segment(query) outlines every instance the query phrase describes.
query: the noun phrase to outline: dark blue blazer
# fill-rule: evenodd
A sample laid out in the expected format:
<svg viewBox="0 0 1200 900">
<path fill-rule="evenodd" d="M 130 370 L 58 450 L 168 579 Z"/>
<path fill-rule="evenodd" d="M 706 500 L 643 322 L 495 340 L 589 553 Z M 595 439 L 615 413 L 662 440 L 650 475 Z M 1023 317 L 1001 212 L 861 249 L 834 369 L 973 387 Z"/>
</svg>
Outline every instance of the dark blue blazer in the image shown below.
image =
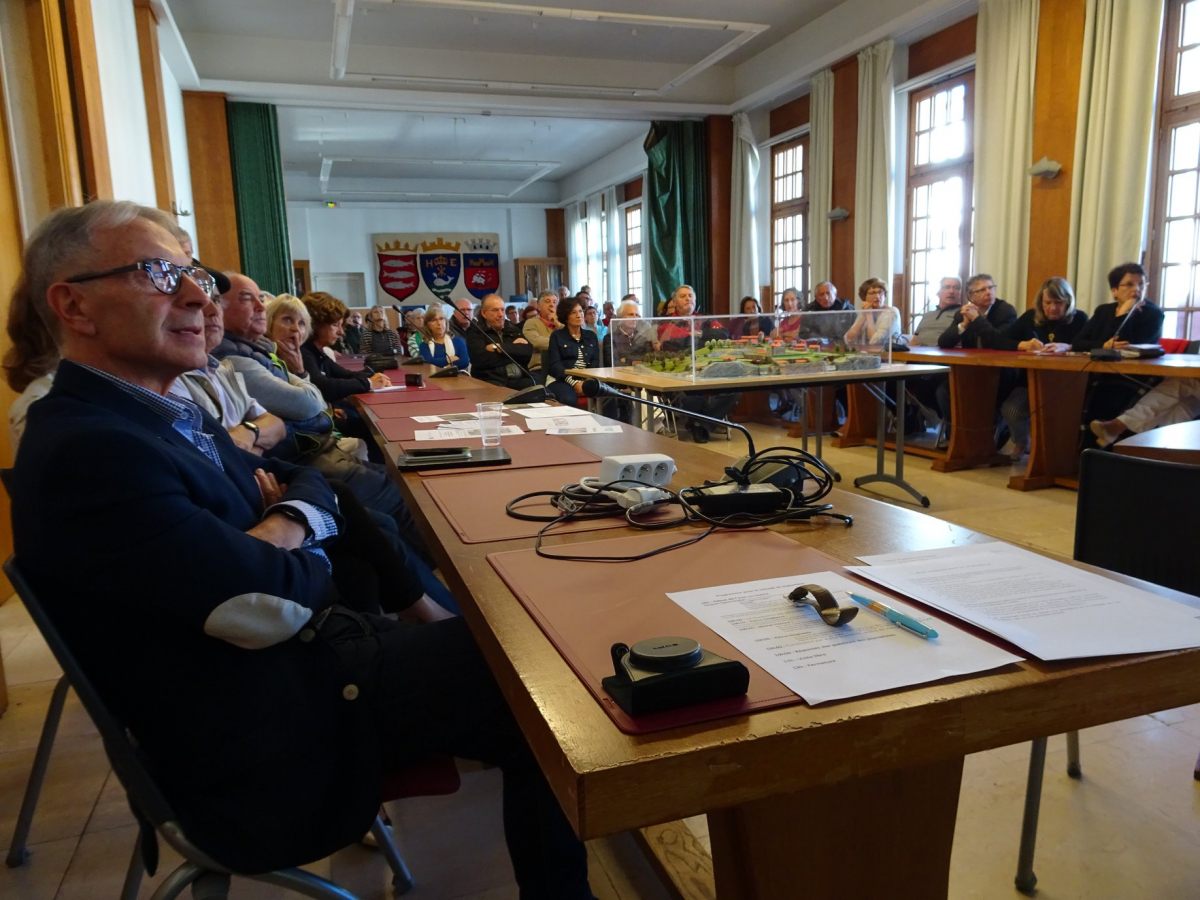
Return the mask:
<svg viewBox="0 0 1200 900">
<path fill-rule="evenodd" d="M 336 598 L 326 563 L 309 551 L 285 551 L 244 533 L 260 521 L 264 505 L 252 472 L 262 467 L 288 486 L 285 496 L 336 511 L 332 491 L 317 470 L 259 458 L 237 448 L 222 427 L 206 414 L 225 472 L 141 402 L 83 367 L 63 362 L 50 395 L 32 405 L 14 469 L 8 473 L 16 556 L 27 578 L 112 712 L 132 731 L 190 837 L 206 852 L 233 869 L 260 871 L 317 859 L 361 837 L 379 804 L 378 751 L 363 699 L 346 700 L 342 693 L 350 679 L 329 646 L 306 632 L 259 649 L 246 649 L 205 633 L 207 617 L 227 599 L 244 594 L 270 595 L 317 611 Z"/>
<path fill-rule="evenodd" d="M 580 349 L 582 345 L 585 362 L 584 368 L 598 368 L 600 364 L 600 352 L 599 343 L 596 333 L 585 328 L 581 330 L 581 335 L 579 341 L 572 337 L 566 327 L 560 327 L 550 335 L 548 348 L 544 357 L 544 366 L 547 372 L 558 380 L 566 380 L 566 369 L 576 368 Z"/>
</svg>

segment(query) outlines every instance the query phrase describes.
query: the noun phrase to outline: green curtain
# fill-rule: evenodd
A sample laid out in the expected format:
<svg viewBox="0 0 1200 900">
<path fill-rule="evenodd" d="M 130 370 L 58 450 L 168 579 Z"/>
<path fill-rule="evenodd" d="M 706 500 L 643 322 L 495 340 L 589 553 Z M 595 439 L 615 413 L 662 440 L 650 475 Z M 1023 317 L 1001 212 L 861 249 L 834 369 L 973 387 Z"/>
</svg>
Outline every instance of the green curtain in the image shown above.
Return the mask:
<svg viewBox="0 0 1200 900">
<path fill-rule="evenodd" d="M 291 292 L 293 280 L 276 112 L 274 105 L 229 101 L 226 107 L 239 245 L 243 272 L 255 280 L 260 288 L 273 294 Z"/>
<path fill-rule="evenodd" d="M 654 121 L 645 142 L 648 161 L 643 203 L 648 265 L 650 295 L 654 305 L 668 298 L 677 285 L 688 284 L 695 289 L 699 310 L 711 311 L 710 262 L 708 256 L 708 212 L 705 186 L 707 160 L 703 122 L 672 122 Z"/>
</svg>

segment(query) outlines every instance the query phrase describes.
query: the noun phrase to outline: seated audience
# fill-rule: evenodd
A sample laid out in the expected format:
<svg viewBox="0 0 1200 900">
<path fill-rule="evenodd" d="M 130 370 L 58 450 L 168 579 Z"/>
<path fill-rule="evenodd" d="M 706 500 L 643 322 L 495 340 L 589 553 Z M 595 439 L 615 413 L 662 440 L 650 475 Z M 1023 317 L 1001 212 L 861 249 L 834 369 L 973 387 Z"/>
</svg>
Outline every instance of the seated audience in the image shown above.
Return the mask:
<svg viewBox="0 0 1200 900">
<path fill-rule="evenodd" d="M 522 311 L 521 320 L 522 327 L 525 322 L 538 316 L 538 306 L 534 303 L 532 303 Z"/>
<path fill-rule="evenodd" d="M 519 326 L 521 322 L 516 305 L 508 305 L 505 310 L 505 317 L 508 322 Z"/>
<path fill-rule="evenodd" d="M 339 352 L 349 355 L 360 355 L 363 329 L 362 324 L 362 314 L 356 310 L 349 310 L 343 324 L 343 334 L 335 348 Z"/>
<path fill-rule="evenodd" d="M 602 308 L 603 315 L 601 321 L 604 326 L 608 327 L 612 318 L 615 316 L 615 304 L 611 301 L 605 301 Z"/>
<path fill-rule="evenodd" d="M 887 305 L 888 292 L 885 283 L 875 277 L 863 282 L 858 291 L 862 306 L 854 322 L 844 336 L 845 342 L 850 345 L 860 344 L 877 345 L 889 344 L 900 334 L 899 313 L 897 309 Z"/>
<path fill-rule="evenodd" d="M 913 333 L 910 344 L 916 346 L 936 346 L 939 337 L 947 328 L 961 307 L 961 279 L 952 276 L 941 279 L 937 295 L 938 302 L 936 308 L 924 314 Z"/>
<path fill-rule="evenodd" d="M 780 296 L 777 313 L 778 323 L 772 332 L 771 337 L 775 340 L 780 340 L 786 343 L 795 343 L 800 337 L 801 316 L 799 312 L 800 305 L 798 291 L 794 288 L 786 288 Z"/>
<path fill-rule="evenodd" d="M 425 339 L 424 330 L 424 322 L 425 310 L 418 307 L 406 312 L 404 316 L 404 330 L 401 337 L 406 354 L 410 357 L 417 358 L 420 354 L 420 347 Z"/>
<path fill-rule="evenodd" d="M 474 318 L 474 307 L 470 300 L 460 298 L 453 301 L 454 312 L 449 323 L 449 331 L 465 339 L 470 331 L 474 330 L 471 324 Z"/>
<path fill-rule="evenodd" d="M 427 338 L 420 346 L 420 357 L 427 362 L 440 367 L 454 365 L 463 370 L 469 370 L 470 364 L 466 343 L 461 336 L 448 334 L 446 318 L 441 304 L 432 304 L 425 314 L 423 324 Z"/>
<path fill-rule="evenodd" d="M 573 295 L 568 285 L 562 284 L 557 290 L 557 296 L 559 300 L 566 299 Z"/>
<path fill-rule="evenodd" d="M 1200 417 L 1200 378 L 1166 378 L 1143 396 L 1131 407 L 1115 418 L 1107 421 L 1094 420 L 1090 421 L 1090 429 L 1101 447 L 1106 447 L 1128 433 L 1137 434 L 1174 424 L 1192 421 Z"/>
<path fill-rule="evenodd" d="M 988 344 L 991 349 L 1004 350 L 1065 352 L 1070 349 L 1071 341 L 1082 331 L 1088 320 L 1087 313 L 1075 308 L 1073 288 L 1064 278 L 1049 278 L 1039 289 L 1033 308 L 1022 314 L 1015 323 L 992 335 Z M 1020 370 L 1017 376 L 1018 380 L 1001 404 L 1001 412 L 1007 424 L 1013 446 L 1012 455 L 1017 459 L 1029 452 L 1030 410 L 1026 371 Z"/>
<path fill-rule="evenodd" d="M 522 327 L 522 335 L 533 348 L 531 359 L 528 368 L 539 381 L 544 381 L 544 355 L 548 347 L 550 336 L 559 325 L 556 315 L 556 310 L 559 300 L 557 293 L 552 291 L 543 291 L 539 296 L 537 302 L 537 318 L 528 318 Z"/>
<path fill-rule="evenodd" d="M 945 350 L 959 346 L 969 349 L 978 349 L 986 346 L 993 333 L 1014 324 L 1017 317 L 1015 309 L 1004 300 L 996 298 L 996 286 L 992 277 L 982 273 L 971 276 L 967 282 L 968 303 L 962 306 L 955 314 L 949 325 L 938 338 L 938 346 Z"/>
<path fill-rule="evenodd" d="M 211 280 L 192 266 L 171 233 L 167 214 L 130 203 L 101 202 L 53 213 L 28 239 L 15 307 L 31 307 L 56 331 L 63 358 L 52 393 L 31 408 L 24 446 L 11 479 L 14 545 L 23 570 L 107 706 L 135 736 L 161 790 L 202 852 L 234 870 L 264 871 L 319 860 L 362 836 L 380 807 L 382 772 L 439 752 L 499 764 L 504 775 L 505 829 L 519 892 L 530 899 L 590 900 L 584 849 L 553 795 L 464 623 L 385 570 L 373 547 L 358 540 L 353 517 L 318 472 L 245 453 L 195 404 L 167 396 L 175 377 L 206 365 L 203 319 Z M 393 593 L 402 623 L 338 605 L 372 592 Z M 63 523 L 71 523 L 71 565 L 63 565 Z M 88 490 L 62 490 L 63 472 L 71 472 Z"/>
<path fill-rule="evenodd" d="M 384 373 L 367 374 L 348 370 L 326 356 L 323 350 L 333 344 L 341 334 L 341 323 L 346 308 L 341 301 L 324 292 L 308 292 L 303 301 L 311 317 L 313 333 L 302 347 L 304 365 L 308 375 L 329 404 L 338 403 L 355 394 L 368 393 L 374 389 L 391 386 L 391 379 Z M 372 333 L 369 326 L 364 333 L 364 349 L 368 349 L 367 336 Z M 368 326 L 371 320 L 368 313 Z"/>
<path fill-rule="evenodd" d="M 661 349 L 656 329 L 651 321 L 640 318 L 640 309 L 635 300 L 624 300 L 620 305 L 617 316 L 610 327 L 612 354 L 612 359 L 608 361 L 610 365 L 630 365 L 644 354 Z"/>
<path fill-rule="evenodd" d="M 480 306 L 480 321 L 474 324 L 466 338 L 473 377 L 504 387 L 515 388 L 528 387 L 537 382 L 523 370 L 530 364 L 533 348 L 517 326 L 505 320 L 503 299 L 497 293 L 484 296 Z"/>
<path fill-rule="evenodd" d="M 599 341 L 603 342 L 606 336 L 608 328 L 604 324 L 599 322 L 599 318 L 598 311 L 595 305 L 587 306 L 584 315 L 584 327 L 596 334 Z"/>
<path fill-rule="evenodd" d="M 773 332 L 774 324 L 770 317 L 761 314 L 761 308 L 757 300 L 751 296 L 744 296 L 741 301 L 739 309 L 741 317 L 732 320 L 730 330 L 730 336 L 735 339 L 760 337 L 765 338 Z"/>
<path fill-rule="evenodd" d="M 362 333 L 361 342 L 361 351 L 364 355 L 393 353 L 398 355 L 401 351 L 403 345 L 398 332 L 388 326 L 385 309 L 377 305 L 368 310 L 366 317 L 366 323 Z M 313 295 L 311 291 L 306 297 Z"/>
<path fill-rule="evenodd" d="M 807 339 L 819 339 L 825 342 L 836 342 L 842 340 L 847 328 L 854 323 L 850 316 L 828 315 L 802 316 L 796 337 Z M 826 280 L 818 284 L 814 290 L 814 300 L 803 308 L 805 313 L 823 313 L 842 312 L 850 314 L 854 312 L 854 305 L 846 299 L 838 297 L 836 286 Z"/>
<path fill-rule="evenodd" d="M 694 344 L 699 346 L 711 340 L 728 338 L 728 333 L 716 320 L 692 319 L 695 310 L 696 300 L 693 288 L 687 285 L 680 285 L 673 294 L 672 299 L 678 320 L 665 322 L 658 327 L 658 338 L 664 350 L 691 350 Z M 722 420 L 729 415 L 740 399 L 740 392 L 715 392 L 689 393 L 675 402 L 677 409 L 695 412 Z M 681 416 L 694 441 L 698 443 L 707 443 L 709 439 L 709 426 L 685 416 Z"/>
<path fill-rule="evenodd" d="M 565 373 L 567 369 L 599 368 L 600 362 L 600 347 L 596 334 L 583 326 L 585 316 L 580 298 L 576 297 L 558 302 L 555 317 L 564 324 L 550 336 L 548 348 L 545 355 L 545 366 L 547 374 L 546 389 L 553 398 L 566 405 L 576 405 L 582 394 L 582 379 Z"/>
<path fill-rule="evenodd" d="M 1089 351 L 1099 348 L 1119 350 L 1131 344 L 1155 344 L 1161 339 L 1164 314 L 1161 308 L 1146 299 L 1147 281 L 1145 270 L 1138 263 L 1127 263 L 1117 266 L 1107 274 L 1113 302 L 1099 305 L 1082 331 L 1072 343 L 1072 350 Z M 1138 398 L 1153 386 L 1155 379 L 1113 374 L 1091 375 L 1089 382 L 1089 394 L 1083 421 L 1107 421 L 1115 419 L 1137 402 Z"/>
</svg>

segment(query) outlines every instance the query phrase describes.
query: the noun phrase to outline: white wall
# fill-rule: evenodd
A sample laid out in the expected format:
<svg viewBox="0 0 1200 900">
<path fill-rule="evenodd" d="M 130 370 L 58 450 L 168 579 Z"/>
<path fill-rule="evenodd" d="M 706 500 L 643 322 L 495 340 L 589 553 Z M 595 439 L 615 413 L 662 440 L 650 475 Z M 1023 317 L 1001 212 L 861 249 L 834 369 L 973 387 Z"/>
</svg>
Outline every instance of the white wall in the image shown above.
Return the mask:
<svg viewBox="0 0 1200 900">
<path fill-rule="evenodd" d="M 150 206 L 157 205 L 148 126 L 133 5 L 129 0 L 92 0 L 98 66 L 114 199 L 131 200 Z"/>
<path fill-rule="evenodd" d="M 645 136 L 637 138 L 563 179 L 560 183 L 560 204 L 578 201 L 593 193 L 626 181 L 643 173 L 647 165 L 647 158 L 643 147 Z"/>
<path fill-rule="evenodd" d="M 545 207 L 493 204 L 472 206 L 456 204 L 386 204 L 380 203 L 345 205 L 332 210 L 315 203 L 289 203 L 287 210 L 292 259 L 309 259 L 314 279 L 318 273 L 363 272 L 370 298 L 374 296 L 376 272 L 371 234 L 390 232 L 494 232 L 500 234 L 500 255 L 501 295 L 506 297 L 515 292 L 514 258 L 547 256 Z"/>
<path fill-rule="evenodd" d="M 193 215 L 178 216 L 179 224 L 191 234 L 194 248 L 198 257 L 201 251 L 198 243 L 190 171 L 185 117 L 181 89 L 164 56 L 161 61 L 163 87 L 165 100 L 174 186 L 177 209 Z"/>
</svg>

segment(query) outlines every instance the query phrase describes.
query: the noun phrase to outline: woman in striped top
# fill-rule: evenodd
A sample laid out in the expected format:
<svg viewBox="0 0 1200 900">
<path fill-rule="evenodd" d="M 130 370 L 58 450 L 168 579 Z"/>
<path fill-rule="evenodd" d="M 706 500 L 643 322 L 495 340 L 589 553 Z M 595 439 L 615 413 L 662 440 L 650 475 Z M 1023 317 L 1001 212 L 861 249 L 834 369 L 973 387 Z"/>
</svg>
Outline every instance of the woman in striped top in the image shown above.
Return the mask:
<svg viewBox="0 0 1200 900">
<path fill-rule="evenodd" d="M 400 353 L 401 343 L 399 334 L 388 326 L 384 309 L 380 306 L 374 306 L 368 312 L 362 334 L 360 348 L 363 355 L 375 353 Z"/>
<path fill-rule="evenodd" d="M 548 374 L 546 389 L 556 400 L 567 405 L 576 405 L 582 394 L 582 379 L 565 374 L 567 369 L 597 368 L 600 364 L 600 351 L 598 338 L 594 332 L 583 328 L 584 314 L 580 300 L 576 296 L 560 301 L 557 308 L 557 319 L 562 325 L 550 335 L 544 366 Z"/>
</svg>

